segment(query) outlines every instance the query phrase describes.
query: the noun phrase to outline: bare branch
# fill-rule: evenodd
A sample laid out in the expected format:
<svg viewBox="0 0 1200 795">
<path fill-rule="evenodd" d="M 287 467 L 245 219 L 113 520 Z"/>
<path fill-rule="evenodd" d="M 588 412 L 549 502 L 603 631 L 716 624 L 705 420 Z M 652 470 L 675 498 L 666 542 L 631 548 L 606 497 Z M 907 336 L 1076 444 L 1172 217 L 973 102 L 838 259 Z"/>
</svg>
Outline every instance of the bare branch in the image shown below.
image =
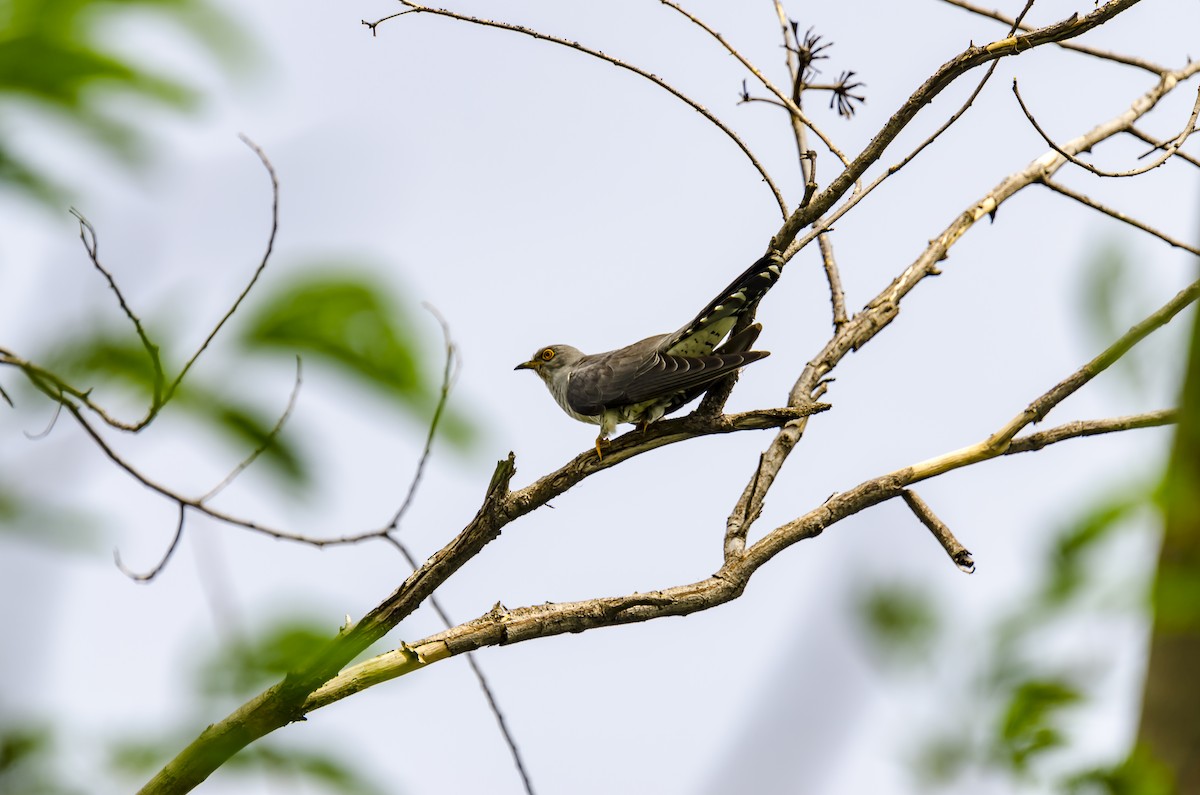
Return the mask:
<svg viewBox="0 0 1200 795">
<path fill-rule="evenodd" d="M 95 269 L 101 273 L 116 296 L 123 312 L 133 325 L 141 343 L 149 358 L 154 372 L 152 413 L 161 405 L 164 377 L 158 346 L 152 343 L 139 317 L 132 311 L 111 272 L 102 265 L 98 257 L 98 240 L 94 227 L 76 208 L 70 208 L 70 212 L 80 223 L 80 238 Z"/>
<path fill-rule="evenodd" d="M 910 489 L 906 489 L 901 492 L 902 498 L 915 515 L 931 532 L 958 568 L 969 574 L 975 572 L 975 565 L 970 552 L 958 541 L 948 526 L 936 516 L 926 502 Z"/>
<path fill-rule="evenodd" d="M 1128 352 L 1132 347 L 1151 333 L 1164 325 L 1200 296 L 1200 279 L 1180 292 L 1159 309 L 1134 326 L 1100 354 L 1035 400 L 982 442 L 917 464 L 909 468 L 911 484 L 958 468 L 1003 454 L 1008 450 L 1019 432 L 1030 425 L 1040 421 L 1056 406 Z M 1073 438 L 1072 434 L 1066 433 L 1062 438 Z M 1130 425 L 1130 427 L 1148 427 L 1148 425 Z M 1081 431 L 1075 435 L 1087 435 Z"/>
<path fill-rule="evenodd" d="M 820 218 L 857 182 L 871 165 L 876 162 L 909 122 L 939 94 L 961 76 L 975 67 L 1003 57 L 1019 54 L 1044 45 L 1076 37 L 1104 23 L 1136 4 L 1140 0 L 1111 0 L 1086 16 L 1075 14 L 1063 21 L 1030 32 L 981 46 L 972 46 L 942 66 L 912 94 L 850 165 L 806 206 L 793 212 L 773 238 L 769 247 L 773 250 L 787 251 L 800 231 Z M 1190 64 L 1181 72 L 1186 72 L 1196 64 Z"/>
<path fill-rule="evenodd" d="M 163 570 L 175 551 L 181 539 L 184 527 L 186 515 L 186 508 L 182 503 L 178 505 L 179 511 L 177 523 L 171 543 L 161 559 L 151 570 L 144 574 L 137 573 L 126 567 L 123 563 L 118 549 L 114 549 L 114 563 L 121 572 L 131 579 L 138 582 L 148 582 L 152 580 Z"/>
<path fill-rule="evenodd" d="M 1094 166 L 1065 151 L 1042 129 L 1024 102 L 1019 92 L 1017 81 L 1014 77 L 1012 90 L 1024 114 L 1038 133 L 1049 146 L 1072 163 L 1098 176 L 1120 178 L 1135 176 L 1145 173 L 1162 165 L 1175 154 L 1177 150 L 1195 130 L 1197 118 L 1200 117 L 1200 90 L 1188 121 L 1181 132 L 1164 149 L 1163 154 L 1146 166 L 1119 172 L 1105 171 Z M 1172 73 L 1164 73 L 1164 81 L 1170 77 Z"/>
<path fill-rule="evenodd" d="M 527 795 L 533 795 L 534 792 L 531 779 L 523 760 L 522 755 L 486 676 L 472 653 L 466 653 L 466 660 L 482 691 L 507 745 Z M 385 538 L 399 551 L 414 571 L 418 568 L 418 563 L 405 544 L 389 533 Z M 429 598 L 429 604 L 447 629 L 453 628 L 454 624 L 434 593 Z"/>
<path fill-rule="evenodd" d="M 1057 47 L 1145 70 L 1157 76 L 1168 70 L 1163 67 L 1143 59 L 1123 55 L 1069 42 L 1058 42 Z M 996 20 L 1010 26 L 1010 36 L 1017 30 L 1028 31 L 1032 28 L 997 11 L 985 9 L 962 0 L 942 0 L 945 2 L 976 14 Z"/>
<path fill-rule="evenodd" d="M 1013 439 L 1004 454 L 1009 455 L 1040 450 L 1049 445 L 1070 439 L 1135 429 L 1164 426 L 1178 422 L 1178 411 L 1173 408 L 1133 415 L 1096 420 L 1078 421 Z"/>
<path fill-rule="evenodd" d="M 248 456 L 244 459 L 219 483 L 208 492 L 197 499 L 198 503 L 203 503 L 211 499 L 230 484 L 256 460 L 267 449 L 273 444 L 289 418 L 294 409 L 302 381 L 302 373 L 301 358 L 296 356 L 296 373 L 292 390 L 285 408 L 276 423 L 259 446 Z"/>
<path fill-rule="evenodd" d="M 1027 186 L 1051 176 L 1068 161 L 1059 153 L 1051 151 L 1034 160 L 1022 170 L 1010 175 L 950 223 L 941 234 L 934 238 L 922 254 L 831 338 L 822 351 L 810 359 L 789 395 L 789 405 L 804 405 L 827 376 L 848 353 L 861 347 L 892 322 L 898 313 L 900 301 L 925 278 L 940 272 L 939 265 L 948 255 L 950 248 L 979 220 L 995 212 L 1002 203 Z M 736 527 L 743 517 L 758 516 L 758 504 L 806 429 L 806 419 L 800 419 L 784 426 L 775 437 L 727 519 L 728 533 L 743 536 L 747 529 Z M 1150 111 L 1181 81 L 1200 72 L 1200 62 L 1193 62 L 1177 72 L 1170 73 L 1155 86 L 1133 102 L 1129 109 L 1066 143 L 1067 153 L 1086 151 L 1100 142 L 1128 129 L 1136 120 Z M 801 240 L 789 247 L 784 256 L 793 256 L 796 248 L 817 235 L 854 203 L 856 196 L 825 219 Z M 813 199 L 814 208 L 823 199 L 819 196 Z"/>
<path fill-rule="evenodd" d="M 1167 235 L 1144 223 L 1099 203 L 1088 197 L 1050 179 L 1044 179 L 1039 182 L 1048 188 L 1060 194 L 1068 197 L 1080 203 L 1156 237 L 1174 247 L 1182 249 L 1200 257 L 1200 248 L 1194 247 Z"/>
<path fill-rule="evenodd" d="M 267 265 L 273 250 L 279 226 L 279 185 L 277 176 L 273 166 L 264 151 L 246 135 L 239 133 L 239 138 L 256 154 L 269 176 L 272 188 L 272 220 L 266 248 L 258 266 L 244 289 L 192 356 L 186 363 L 167 391 L 164 401 L 169 400 L 199 357 L 208 347 L 224 325 L 231 318 L 254 287 Z"/>
<path fill-rule="evenodd" d="M 823 233 L 818 236 L 818 242 L 826 275 L 830 290 L 833 321 L 835 332 L 849 321 L 846 310 L 844 293 L 829 234 Z"/>
<path fill-rule="evenodd" d="M 451 390 L 458 368 L 458 360 L 457 349 L 450 335 L 449 325 L 443 316 L 431 304 L 425 303 L 424 308 L 432 314 L 441 327 L 445 350 L 445 360 L 439 396 L 430 424 L 425 443 L 414 474 L 404 500 L 385 529 L 385 533 L 395 530 L 412 503 L 421 480 L 432 449 L 433 441 Z"/>
<path fill-rule="evenodd" d="M 1139 156 L 1138 160 L 1150 155 L 1155 151 L 1164 149 L 1169 142 L 1160 141 L 1153 138 L 1135 127 L 1130 126 L 1126 132 L 1143 141 L 1152 145 L 1153 149 Z M 1185 152 L 1180 149 L 1175 152 L 1175 157 L 1183 160 L 1195 166 L 1200 167 L 1200 159 Z"/>
<path fill-rule="evenodd" d="M 461 14 L 445 9 L 422 6 L 407 0 L 399 1 L 411 10 L 403 13 L 427 13 L 483 26 L 519 33 L 533 38 L 567 47 L 586 54 L 631 72 L 651 82 L 694 109 L 731 139 L 749 160 L 771 190 L 783 217 L 787 218 L 788 208 L 782 194 L 764 167 L 742 139 L 709 110 L 657 76 L 638 67 L 576 42 L 542 33 L 527 27 Z M 363 22 L 374 31 L 375 27 L 383 21 L 403 15 L 396 14 L 373 23 Z"/>
<path fill-rule="evenodd" d="M 805 539 L 814 537 L 846 517 L 898 496 L 905 498 L 915 473 L 909 468 L 879 476 L 833 496 L 822 505 L 768 533 L 747 552 L 729 557 L 719 571 L 705 580 L 646 593 L 562 603 L 549 603 L 508 610 L 499 605 L 476 619 L 348 667 L 311 694 L 302 707 L 306 714 L 360 691 L 450 657 L 487 646 L 504 645 L 561 634 L 688 614 L 716 607 L 740 596 L 755 571 L 783 550 Z M 973 566 L 970 556 L 947 530 L 948 540 L 934 532 L 957 565 Z M 1150 426 L 1149 415 L 1130 422 L 1123 428 L 1111 427 L 1115 431 Z M 1074 436 L 1043 437 L 1043 447 Z M 929 516 L 944 527 L 926 506 L 922 522 Z"/>
</svg>

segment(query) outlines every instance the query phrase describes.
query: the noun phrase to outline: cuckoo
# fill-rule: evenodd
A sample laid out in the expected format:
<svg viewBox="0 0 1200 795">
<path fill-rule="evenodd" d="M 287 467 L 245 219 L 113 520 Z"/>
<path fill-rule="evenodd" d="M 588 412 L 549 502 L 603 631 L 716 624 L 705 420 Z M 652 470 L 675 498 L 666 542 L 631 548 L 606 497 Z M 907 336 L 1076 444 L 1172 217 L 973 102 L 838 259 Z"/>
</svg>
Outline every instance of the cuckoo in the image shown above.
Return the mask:
<svg viewBox="0 0 1200 795">
<path fill-rule="evenodd" d="M 673 412 L 703 394 L 719 380 L 742 367 L 770 355 L 765 351 L 750 350 L 762 328 L 757 322 L 731 334 L 740 317 L 752 311 L 762 297 L 778 279 L 785 261 L 773 252 L 755 262 L 713 300 L 694 319 L 674 333 L 653 336 L 617 350 L 588 355 L 569 345 L 557 344 L 539 348 L 531 359 L 513 368 L 533 370 L 541 378 L 562 410 L 574 419 L 601 426 L 596 443 L 597 456 L 602 458 L 601 447 L 619 423 L 632 423 L 643 427 Z"/>
</svg>

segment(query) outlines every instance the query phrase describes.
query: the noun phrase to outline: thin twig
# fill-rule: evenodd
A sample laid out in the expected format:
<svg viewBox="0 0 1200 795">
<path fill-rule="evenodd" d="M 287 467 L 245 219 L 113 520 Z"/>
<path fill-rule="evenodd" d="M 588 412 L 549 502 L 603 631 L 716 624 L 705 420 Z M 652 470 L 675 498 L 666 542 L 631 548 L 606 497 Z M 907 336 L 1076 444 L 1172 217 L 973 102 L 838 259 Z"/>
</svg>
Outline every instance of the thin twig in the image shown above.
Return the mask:
<svg viewBox="0 0 1200 795">
<path fill-rule="evenodd" d="M 1177 150 L 1195 130 L 1197 118 L 1200 118 L 1200 89 L 1187 123 L 1182 130 L 1164 149 L 1163 154 L 1148 165 L 1120 172 L 1106 171 L 1084 161 L 1064 150 L 1044 131 L 1024 102 L 1019 92 L 1016 78 L 1013 79 L 1012 90 L 1024 114 L 1034 128 L 1049 146 L 1072 163 L 1098 176 L 1105 177 L 1120 178 L 1138 176 L 1161 166 L 1175 154 Z"/>
<path fill-rule="evenodd" d="M 1119 54 L 1069 42 L 1058 42 L 1057 46 L 1061 48 L 1145 70 L 1156 75 L 1160 75 L 1168 69 L 1143 59 Z M 962 0 L 942 0 L 945 2 L 976 14 L 996 20 L 1010 26 L 1010 37 L 1015 30 L 1028 31 L 1032 28 L 997 11 L 985 9 Z"/>
<path fill-rule="evenodd" d="M 239 138 L 255 153 L 266 170 L 271 183 L 272 193 L 271 227 L 266 247 L 259 264 L 245 287 L 222 318 L 218 322 L 184 366 L 167 391 L 164 401 L 169 400 L 199 357 L 211 343 L 228 320 L 232 317 L 253 288 L 264 271 L 272 254 L 279 227 L 279 204 L 280 192 L 278 178 L 273 166 L 266 154 L 257 144 L 244 134 L 239 134 Z"/>
<path fill-rule="evenodd" d="M 199 503 L 207 502 L 229 485 L 243 472 L 264 452 L 272 445 L 293 412 L 302 381 L 302 371 L 301 358 L 296 356 L 296 372 L 293 387 L 284 410 L 271 430 L 257 448 L 237 465 L 224 479 L 205 494 L 197 499 Z"/>
<path fill-rule="evenodd" d="M 1144 223 L 1099 203 L 1085 195 L 1077 192 L 1059 183 L 1049 179 L 1043 179 L 1039 182 L 1048 188 L 1060 194 L 1068 197 L 1086 206 L 1156 237 L 1170 245 L 1200 256 L 1200 249 L 1167 235 Z"/>
<path fill-rule="evenodd" d="M 98 237 L 93 226 L 80 211 L 72 207 L 69 211 L 80 223 L 80 238 L 94 267 L 101 273 L 116 296 L 123 312 L 133 325 L 141 343 L 149 358 L 154 372 L 152 412 L 161 405 L 164 379 L 163 370 L 158 346 L 152 343 L 140 319 L 131 309 L 111 272 L 102 265 L 98 256 Z"/>
<path fill-rule="evenodd" d="M 971 46 L 939 68 L 918 88 L 888 120 L 880 131 L 841 174 L 834 178 L 813 200 L 809 205 L 794 211 L 775 234 L 769 245 L 770 250 L 787 252 L 800 231 L 819 219 L 857 183 L 868 168 L 874 164 L 920 111 L 929 106 L 940 93 L 971 69 L 994 60 L 1027 52 L 1038 47 L 1078 36 L 1101 25 L 1137 4 L 1141 0 L 1112 0 L 1083 17 L 1077 14 L 1059 22 L 1024 34 L 981 46 Z M 1196 64 L 1190 64 L 1173 75 L 1180 79 Z M 1160 90 L 1164 93 L 1174 87 L 1160 84 Z"/>
<path fill-rule="evenodd" d="M 458 364 L 457 349 L 450 335 L 449 325 L 443 316 L 431 304 L 425 303 L 424 307 L 438 322 L 442 330 L 445 349 L 445 360 L 439 397 L 430 424 L 424 446 L 413 477 L 409 485 L 405 498 L 387 526 L 385 532 L 395 530 L 412 503 L 421 480 L 432 449 L 433 441 L 451 390 L 456 375 Z"/>
<path fill-rule="evenodd" d="M 975 564 L 970 552 L 960 543 L 946 524 L 936 516 L 928 504 L 918 495 L 910 489 L 901 490 L 901 495 L 907 505 L 917 517 L 931 532 L 958 568 L 969 574 L 975 572 Z"/>
<path fill-rule="evenodd" d="M 830 291 L 832 310 L 832 320 L 835 331 L 849 322 L 846 310 L 844 292 L 841 282 L 839 272 L 834 255 L 831 241 L 827 233 L 823 233 L 818 236 L 818 242 Z"/>
<path fill-rule="evenodd" d="M 1178 409 L 1164 409 L 1156 411 L 1133 415 L 1095 420 L 1076 421 L 1042 431 L 1014 438 L 1003 454 L 1008 455 L 1036 451 L 1048 446 L 1065 440 L 1128 430 L 1164 426 L 1178 422 Z"/>
<path fill-rule="evenodd" d="M 407 13 L 428 13 L 478 25 L 510 31 L 579 51 L 633 73 L 653 83 L 695 110 L 732 140 L 749 160 L 771 191 L 784 218 L 788 216 L 788 207 L 780 191 L 762 164 L 740 137 L 709 110 L 656 75 L 631 64 L 574 41 L 542 33 L 533 29 L 499 21 L 461 14 L 446 9 L 423 6 L 406 0 L 399 1 L 411 11 L 392 15 L 372 23 L 363 19 L 363 24 L 374 30 L 382 22 Z"/>
<path fill-rule="evenodd" d="M 535 795 L 532 783 L 519 748 L 491 687 L 473 653 L 466 653 L 466 660 L 483 692 L 489 708 L 496 720 L 520 776 L 527 795 Z M 454 623 L 442 606 L 436 594 L 431 594 L 428 603 L 447 629 L 453 628 Z M 396 547 L 414 571 L 418 568 L 417 560 L 403 543 L 389 533 L 385 539 Z"/>
<path fill-rule="evenodd" d="M 186 508 L 184 504 L 180 503 L 177 523 L 171 543 L 159 562 L 147 573 L 139 574 L 126 567 L 121 560 L 119 549 L 114 549 L 114 562 L 118 569 L 129 578 L 138 582 L 148 582 L 152 580 L 163 570 L 175 551 L 181 539 L 184 527 L 186 514 Z"/>
<path fill-rule="evenodd" d="M 715 39 L 749 71 L 753 74 L 766 89 L 776 96 L 779 104 L 790 112 L 795 120 L 815 133 L 832 153 L 842 161 L 843 165 L 849 165 L 849 162 L 828 136 L 816 127 L 794 100 L 777 87 L 751 62 L 735 48 L 718 32 L 701 19 L 671 0 L 659 0 L 662 4 L 672 8 Z"/>
<path fill-rule="evenodd" d="M 1168 142 L 1165 142 L 1157 140 L 1133 126 L 1130 126 L 1126 132 L 1143 141 L 1152 145 L 1153 148 L 1139 157 L 1141 159 L 1150 155 L 1155 151 L 1164 149 Z M 1180 149 L 1175 152 L 1175 157 L 1183 160 L 1195 166 L 1200 167 L 1200 159 Z"/>
<path fill-rule="evenodd" d="M 939 266 L 955 243 L 980 220 L 995 212 L 999 206 L 1025 187 L 1053 174 L 1067 162 L 1060 154 L 1050 151 L 1032 161 L 1023 169 L 1007 177 L 965 211 L 956 216 L 940 235 L 931 240 L 929 246 L 885 288 L 828 341 L 822 350 L 809 360 L 789 395 L 789 405 L 804 405 L 843 358 L 867 343 L 897 316 L 901 300 L 927 277 L 939 272 Z M 743 516 L 758 516 L 757 505 L 745 506 L 748 500 L 760 502 L 806 429 L 806 420 L 799 419 L 782 427 L 765 452 L 761 471 L 757 469 L 751 479 L 760 479 L 752 498 L 749 483 L 727 518 L 727 532 L 744 535 L 749 528 L 737 527 Z M 1200 60 L 1172 73 L 1134 101 L 1128 109 L 1064 144 L 1069 153 L 1085 151 L 1129 128 L 1135 121 L 1155 108 L 1158 102 L 1182 81 L 1200 72 Z M 793 249 L 814 238 L 826 226 L 836 220 L 857 197 L 852 198 L 785 251 L 785 257 L 795 253 Z M 819 207 L 823 199 L 815 197 L 812 210 Z M 778 235 L 787 234 L 786 226 Z"/>
<path fill-rule="evenodd" d="M 1118 360 L 1136 344 L 1154 331 L 1163 326 L 1185 308 L 1200 298 L 1200 279 L 1177 294 L 1160 308 L 1133 327 L 1097 356 L 1035 400 L 982 442 L 916 464 L 908 469 L 909 482 L 914 483 L 966 465 L 1004 454 L 1011 446 L 1017 434 L 1030 425 L 1040 421 L 1056 406 Z M 1063 438 L 1087 434 L 1082 431 L 1074 435 L 1064 432 Z M 1118 423 L 1128 418 L 1120 418 L 1113 430 L 1122 430 Z M 1149 427 L 1146 425 L 1132 425 L 1129 427 Z M 1096 433 L 1107 432 L 1099 429 Z"/>
</svg>

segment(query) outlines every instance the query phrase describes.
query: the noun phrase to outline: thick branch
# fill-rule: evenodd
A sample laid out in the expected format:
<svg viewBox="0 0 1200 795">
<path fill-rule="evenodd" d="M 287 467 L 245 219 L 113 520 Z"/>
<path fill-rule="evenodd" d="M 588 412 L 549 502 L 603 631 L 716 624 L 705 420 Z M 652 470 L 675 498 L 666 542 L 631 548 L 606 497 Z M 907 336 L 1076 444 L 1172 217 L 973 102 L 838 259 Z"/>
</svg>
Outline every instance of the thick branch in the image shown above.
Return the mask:
<svg viewBox="0 0 1200 795">
<path fill-rule="evenodd" d="M 950 249 L 977 221 L 996 212 L 1001 204 L 1029 185 L 1050 177 L 1068 161 L 1058 153 L 1050 150 L 1022 169 L 1006 178 L 950 223 L 928 246 L 915 261 L 903 271 L 861 311 L 834 334 L 822 351 L 810 360 L 797 380 L 789 396 L 789 405 L 804 405 L 846 355 L 866 344 L 898 315 L 900 301 L 928 276 L 940 273 L 939 265 L 948 255 Z M 727 520 L 727 538 L 744 538 L 748 530 L 745 522 L 759 515 L 762 501 L 778 473 L 805 430 L 806 421 L 802 419 L 783 427 L 765 452 Z M 1200 62 L 1192 62 L 1182 69 L 1162 76 L 1157 85 L 1135 100 L 1127 110 L 1064 144 L 1063 148 L 1071 154 L 1089 150 L 1101 142 L 1130 128 L 1135 121 L 1147 113 L 1180 82 L 1200 72 Z M 738 554 L 738 546 L 726 542 L 726 554 Z M 822 224 L 837 217 L 835 213 Z"/>
<path fill-rule="evenodd" d="M 800 231 L 826 213 L 884 152 L 911 120 L 939 94 L 961 76 L 975 67 L 999 58 L 1018 54 L 1042 45 L 1063 41 L 1080 35 L 1104 23 L 1136 4 L 1140 0 L 1112 0 L 1086 16 L 1075 15 L 1056 24 L 981 46 L 972 46 L 942 66 L 897 110 L 880 131 L 850 165 L 807 205 L 793 213 L 773 238 L 770 246 L 772 250 L 784 251 Z"/>
</svg>

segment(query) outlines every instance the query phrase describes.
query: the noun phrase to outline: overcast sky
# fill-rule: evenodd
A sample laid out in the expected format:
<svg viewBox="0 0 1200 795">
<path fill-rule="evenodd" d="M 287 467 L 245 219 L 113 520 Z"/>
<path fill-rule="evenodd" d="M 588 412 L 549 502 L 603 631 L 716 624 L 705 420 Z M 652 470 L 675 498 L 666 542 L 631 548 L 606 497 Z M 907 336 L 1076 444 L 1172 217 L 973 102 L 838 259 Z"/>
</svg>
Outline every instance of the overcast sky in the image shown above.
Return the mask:
<svg viewBox="0 0 1200 795">
<path fill-rule="evenodd" d="M 406 15 L 370 32 L 359 23 L 395 12 L 393 3 L 223 2 L 262 55 L 256 72 L 228 79 L 174 29 L 151 18 L 112 30 L 120 50 L 185 75 L 213 97 L 202 116 L 184 118 L 129 105 L 146 135 L 152 167 L 137 176 L 27 116 L 16 119 L 21 144 L 77 189 L 76 203 L 98 228 L 105 260 L 146 318 L 173 319 L 182 351 L 200 342 L 258 262 L 269 225 L 269 182 L 238 132 L 262 145 L 281 178 L 281 231 L 263 291 L 320 262 L 360 260 L 398 292 L 437 369 L 439 328 L 419 305 L 428 301 L 447 319 L 464 361 L 452 400 L 482 428 L 479 443 L 466 455 L 439 446 L 402 533 L 422 558 L 443 545 L 474 513 L 496 460 L 515 451 L 520 487 L 589 447 L 596 430 L 563 416 L 535 377 L 511 369 L 542 344 L 564 342 L 598 352 L 679 327 L 762 252 L 781 220 L 770 194 L 739 150 L 696 113 L 646 81 L 562 47 L 423 15 Z M 921 791 L 909 773 L 922 741 L 966 718 L 953 702 L 970 684 L 989 626 L 1036 582 L 1049 540 L 1090 501 L 1156 474 L 1170 437 L 1162 429 L 1070 443 L 940 477 L 919 490 L 976 557 L 977 574 L 961 574 L 903 506 L 888 502 L 840 524 L 772 560 L 735 603 L 700 615 L 543 640 L 479 653 L 541 793 L 904 793 Z M 54 413 L 35 401 L 0 411 L 0 477 L 78 512 L 94 541 L 79 552 L 0 539 L 0 601 L 9 638 L 0 654 L 0 703 L 15 714 L 48 715 L 70 727 L 72 765 L 85 770 L 107 736 L 177 728 L 195 663 L 223 641 L 297 611 L 335 628 L 381 601 L 407 574 L 405 562 L 382 544 L 318 551 L 195 520 L 168 569 L 150 586 L 134 585 L 111 564 L 114 546 L 133 568 L 150 568 L 170 540 L 176 510 L 123 475 L 63 417 L 46 440 L 28 441 Z M 834 409 L 815 419 L 769 495 L 760 533 L 873 476 L 980 440 L 1108 344 L 1085 321 L 1084 283 L 1101 248 L 1119 245 L 1137 274 L 1116 308 L 1122 329 L 1157 307 L 1195 274 L 1188 256 L 1033 187 L 955 245 L 940 277 L 921 283 L 890 328 L 841 364 L 826 399 Z M 697 440 L 645 455 L 593 478 L 510 528 L 438 592 L 451 615 L 464 622 L 500 601 L 509 607 L 645 591 L 700 580 L 719 568 L 724 520 L 770 438 L 767 432 Z M 1013 77 L 1046 129 L 1064 141 L 1115 115 L 1155 83 L 1148 74 L 1048 48 L 1005 61 L 963 122 L 839 223 L 833 237 L 851 312 L 864 305 L 981 195 L 1047 149 L 1012 99 Z M 343 751 L 389 792 L 521 792 L 511 761 L 464 660 L 436 665 L 323 710 L 271 740 Z M 423 443 L 423 425 L 313 365 L 288 430 L 322 465 L 312 491 L 294 495 L 252 470 L 221 498 L 221 507 L 305 533 L 336 535 L 383 524 L 402 499 Z M 600 49 L 662 76 L 738 129 L 795 203 L 802 192 L 788 125 L 776 107 L 736 104 L 745 73 L 716 43 L 658 2 L 466 4 L 454 8 L 534 27 Z M 810 100 L 811 114 L 848 154 L 857 152 L 931 71 L 970 44 L 1002 38 L 1001 26 L 940 3 L 844 3 L 790 7 L 801 23 L 835 42 L 824 77 L 852 68 L 866 84 L 867 103 L 850 122 Z M 110 294 L 86 261 L 71 217 L 0 196 L 0 345 L 32 356 L 65 329 L 120 319 Z M 769 358 L 745 371 L 730 408 L 781 406 L 794 379 L 831 332 L 828 297 L 815 246 L 792 261 L 758 313 Z M 1104 702 L 1072 723 L 1086 741 L 1072 761 L 1113 758 L 1133 735 L 1144 659 L 1144 626 L 1118 617 L 1046 642 L 1046 655 L 1091 666 Z M 885 678 L 850 607 L 864 590 L 894 582 L 919 583 L 941 598 L 956 628 L 926 669 Z M 1139 347 L 1137 384 L 1110 373 L 1053 412 L 1050 424 L 1168 407 L 1177 385 L 1182 322 Z M 139 437 L 116 441 L 146 471 L 188 493 L 209 489 L 242 455 L 171 415 Z M 1182 238 L 1196 235 L 1196 170 L 1173 166 L 1117 185 L 1064 169 L 1062 179 Z M 1146 2 L 1087 40 L 1178 67 L 1196 52 L 1200 5 Z M 690 5 L 780 83 L 782 54 L 770 2 Z M 291 366 L 239 361 L 218 343 L 198 373 L 278 413 L 291 390 Z M 881 160 L 893 164 L 960 106 L 981 72 L 944 93 Z M 1133 529 L 1095 564 L 1134 582 L 1154 559 L 1154 535 Z M 1195 100 L 1194 85 L 1178 91 L 1143 127 L 1173 136 Z M 393 644 L 437 632 L 438 619 L 423 608 L 389 637 Z M 266 783 L 218 772 L 203 792 L 271 792 Z M 1091 2 L 1038 3 L 1029 20 L 1040 25 L 1093 7 Z M 1102 166 L 1127 169 L 1144 147 L 1121 141 L 1097 153 Z M 818 180 L 835 174 L 833 157 L 820 153 Z M 226 713 L 210 705 L 192 731 Z"/>
</svg>

